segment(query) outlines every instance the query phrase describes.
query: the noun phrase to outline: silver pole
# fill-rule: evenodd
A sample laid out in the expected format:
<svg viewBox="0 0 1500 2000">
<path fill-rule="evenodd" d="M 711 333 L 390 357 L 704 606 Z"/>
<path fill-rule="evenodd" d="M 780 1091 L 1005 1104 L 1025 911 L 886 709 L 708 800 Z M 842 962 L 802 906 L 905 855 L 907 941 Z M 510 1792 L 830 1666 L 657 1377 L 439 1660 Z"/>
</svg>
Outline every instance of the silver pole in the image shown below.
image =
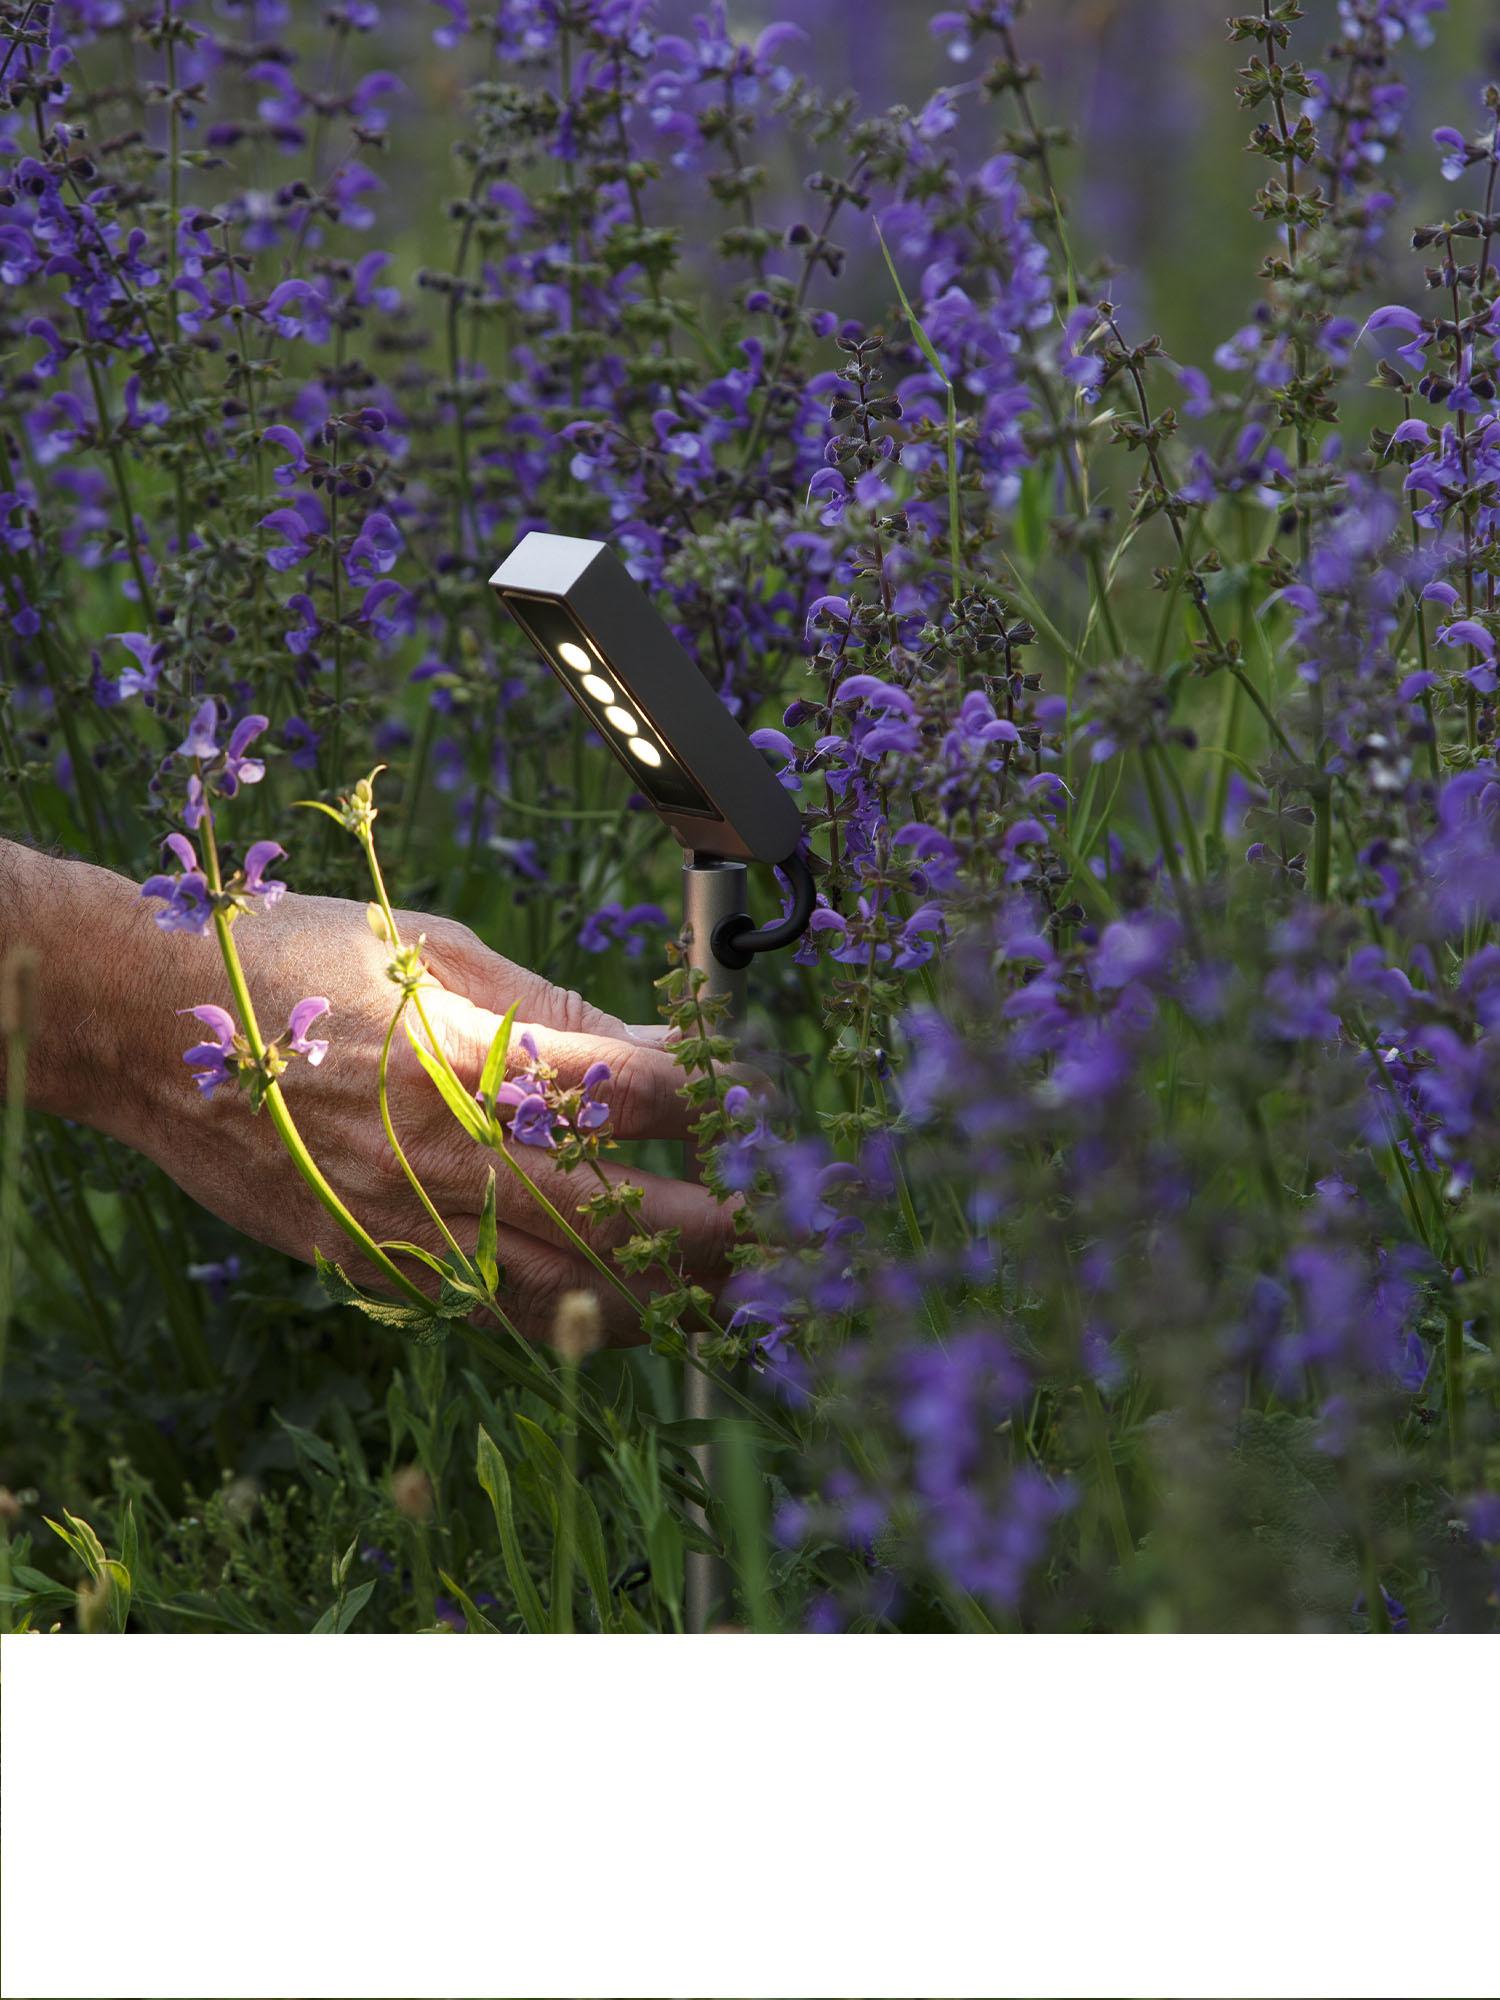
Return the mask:
<svg viewBox="0 0 1500 2000">
<path fill-rule="evenodd" d="M 747 871 L 744 863 L 688 854 L 683 867 L 684 924 L 690 966 L 707 974 L 706 993 L 729 996 L 727 1024 L 732 1027 L 744 1013 L 746 980 L 744 972 L 727 969 L 714 956 L 711 942 L 714 929 L 724 918 L 747 911 Z M 704 1632 L 710 1613 L 714 1581 L 712 1557 L 689 1550 L 685 1568 L 685 1623 L 690 1632 Z M 685 1414 L 690 1418 L 707 1418 L 713 1413 L 710 1379 L 689 1361 L 685 1366 Z M 684 1172 L 687 1179 L 699 1179 L 699 1162 L 692 1141 L 685 1145 Z M 706 1445 L 694 1448 L 694 1456 L 707 1483 L 710 1453 Z M 690 1347 L 696 1348 L 699 1335 L 689 1332 Z M 700 1512 L 699 1525 L 706 1525 Z"/>
</svg>

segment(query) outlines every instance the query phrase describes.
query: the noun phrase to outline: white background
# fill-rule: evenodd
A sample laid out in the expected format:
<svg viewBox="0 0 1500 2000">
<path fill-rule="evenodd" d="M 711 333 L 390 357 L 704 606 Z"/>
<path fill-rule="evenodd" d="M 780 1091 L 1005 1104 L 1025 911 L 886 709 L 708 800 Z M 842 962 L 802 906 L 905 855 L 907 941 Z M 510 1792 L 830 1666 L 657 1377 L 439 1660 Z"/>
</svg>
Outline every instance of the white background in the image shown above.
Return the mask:
<svg viewBox="0 0 1500 2000">
<path fill-rule="evenodd" d="M 12 2000 L 321 1996 L 897 1996 L 1491 1996 L 1498 1990 L 1495 1647 L 1484 1639 L 983 1638 L 332 1639 L 134 1636 L 9 1638 L 3 1645 L 3 1993 Z"/>
</svg>

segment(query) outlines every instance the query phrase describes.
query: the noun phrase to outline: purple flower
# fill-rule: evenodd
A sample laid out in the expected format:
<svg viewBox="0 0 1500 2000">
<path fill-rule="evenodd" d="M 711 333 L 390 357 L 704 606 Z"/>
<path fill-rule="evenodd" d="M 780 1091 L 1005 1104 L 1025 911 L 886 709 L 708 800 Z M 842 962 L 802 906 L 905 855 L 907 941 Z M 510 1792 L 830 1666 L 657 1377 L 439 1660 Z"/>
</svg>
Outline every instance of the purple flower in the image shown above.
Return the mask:
<svg viewBox="0 0 1500 2000">
<path fill-rule="evenodd" d="M 610 1115 L 610 1107 L 599 1100 L 598 1094 L 611 1079 L 611 1071 L 608 1064 L 601 1061 L 589 1066 L 583 1078 L 581 1089 L 581 1104 L 577 1119 L 579 1129 L 588 1132 L 599 1130 L 607 1123 Z"/>
<path fill-rule="evenodd" d="M 1135 982 L 1150 984 L 1163 979 L 1181 939 L 1178 925 L 1170 918 L 1141 915 L 1108 924 L 1088 968 L 1095 990 L 1113 993 Z"/>
<path fill-rule="evenodd" d="M 286 891 L 285 881 L 264 879 L 264 870 L 273 861 L 284 856 L 285 850 L 276 842 L 262 839 L 251 846 L 245 856 L 243 892 L 261 900 L 266 908 L 272 907 Z"/>
<path fill-rule="evenodd" d="M 194 848 L 184 835 L 173 832 L 162 843 L 172 852 L 184 872 L 177 876 L 153 875 L 141 887 L 141 897 L 163 901 L 163 908 L 153 914 L 157 927 L 166 932 L 181 931 L 200 936 L 206 933 L 212 916 L 212 906 L 206 877 L 200 865 Z"/>
<path fill-rule="evenodd" d="M 272 530 L 283 538 L 285 546 L 266 550 L 265 559 L 271 568 L 280 572 L 287 571 L 310 559 L 316 540 L 316 532 L 296 506 L 276 509 L 261 518 L 260 527 Z"/>
<path fill-rule="evenodd" d="M 306 280 L 292 278 L 278 284 L 268 298 L 264 309 L 269 324 L 285 338 L 306 340 L 313 343 L 327 342 L 330 332 L 326 301 L 315 287 Z"/>
<path fill-rule="evenodd" d="M 322 737 L 302 716 L 293 715 L 288 717 L 282 728 L 282 740 L 287 747 L 289 764 L 296 769 L 306 771 L 316 770 L 317 764 L 317 751 Z"/>
<path fill-rule="evenodd" d="M 187 1264 L 186 1276 L 194 1282 L 204 1284 L 215 1302 L 220 1303 L 228 1299 L 230 1288 L 241 1276 L 243 1262 L 238 1255 L 230 1254 L 225 1259 Z"/>
<path fill-rule="evenodd" d="M 233 797 L 240 786 L 258 783 L 263 779 L 265 771 L 264 761 L 243 755 L 248 744 L 268 727 L 268 717 L 252 714 L 244 717 L 236 724 L 226 750 L 222 769 L 215 775 L 218 788 L 227 797 Z"/>
<path fill-rule="evenodd" d="M 190 1014 L 210 1030 L 211 1038 L 199 1042 L 184 1052 L 183 1061 L 196 1071 L 194 1080 L 203 1096 L 210 1096 L 220 1085 L 234 1080 L 238 1073 L 238 1063 L 230 1059 L 236 1055 L 237 1030 L 233 1017 L 222 1007 L 210 1003 L 178 1011 Z"/>
<path fill-rule="evenodd" d="M 934 941 L 945 934 L 947 926 L 942 910 L 935 904 L 926 904 L 914 912 L 903 924 L 898 935 L 897 947 L 891 961 L 893 971 L 910 970 L 927 963 L 933 956 L 936 947 Z"/>
<path fill-rule="evenodd" d="M 1433 141 L 1443 152 L 1440 170 L 1444 180 L 1454 181 L 1459 178 L 1468 162 L 1468 145 L 1463 133 L 1451 126 L 1441 126 L 1434 129 L 1431 136 Z"/>
<path fill-rule="evenodd" d="M 642 957 L 649 931 L 667 928 L 668 918 L 662 907 L 653 903 L 628 906 L 610 901 L 585 919 L 578 933 L 578 942 L 583 950 L 596 954 L 607 951 L 612 943 L 624 943 L 626 957 L 637 958 Z"/>
<path fill-rule="evenodd" d="M 1439 627 L 1436 634 L 1439 643 L 1449 646 L 1468 646 L 1480 651 L 1486 659 L 1494 659 L 1496 650 L 1496 641 L 1486 628 L 1473 619 L 1461 619 L 1443 627 Z"/>
<path fill-rule="evenodd" d="M 162 661 L 162 646 L 143 634 L 119 632 L 108 636 L 124 645 L 137 663 L 135 667 L 123 669 L 114 686 L 120 698 L 136 693 L 155 691 Z"/>
<path fill-rule="evenodd" d="M 328 1050 L 328 1041 L 320 1039 L 309 1039 L 307 1031 L 314 1021 L 330 1011 L 330 1003 L 325 997 L 314 996 L 303 999 L 293 1007 L 287 1021 L 288 1046 L 292 1050 L 307 1057 L 310 1067 L 321 1063 Z"/>
<path fill-rule="evenodd" d="M 1415 367 L 1424 364 L 1427 343 L 1432 337 L 1420 316 L 1409 308 L 1391 305 L 1379 308 L 1369 316 L 1360 332 L 1360 340 L 1370 333 L 1392 327 L 1406 336 L 1406 343 L 1397 349 L 1401 357 Z"/>
<path fill-rule="evenodd" d="M 367 517 L 359 534 L 350 545 L 345 558 L 345 569 L 351 580 L 357 582 L 371 582 L 393 568 L 403 548 L 403 540 L 399 529 L 386 513 L 376 511 Z"/>
<path fill-rule="evenodd" d="M 544 1096 L 533 1092 L 522 1096 L 514 1111 L 510 1128 L 513 1139 L 518 1143 L 538 1148 L 553 1149 L 555 1145 L 552 1128 L 553 1116 Z"/>
<path fill-rule="evenodd" d="M 273 475 L 277 484 L 286 487 L 294 486 L 299 476 L 308 470 L 308 461 L 303 441 L 296 431 L 288 425 L 270 425 L 262 434 L 262 443 L 275 444 L 290 454 L 289 459 L 276 467 Z"/>
<path fill-rule="evenodd" d="M 197 710 L 186 736 L 178 748 L 178 755 L 211 760 L 219 754 L 215 739 L 217 727 L 217 703 L 210 697 Z"/>
</svg>

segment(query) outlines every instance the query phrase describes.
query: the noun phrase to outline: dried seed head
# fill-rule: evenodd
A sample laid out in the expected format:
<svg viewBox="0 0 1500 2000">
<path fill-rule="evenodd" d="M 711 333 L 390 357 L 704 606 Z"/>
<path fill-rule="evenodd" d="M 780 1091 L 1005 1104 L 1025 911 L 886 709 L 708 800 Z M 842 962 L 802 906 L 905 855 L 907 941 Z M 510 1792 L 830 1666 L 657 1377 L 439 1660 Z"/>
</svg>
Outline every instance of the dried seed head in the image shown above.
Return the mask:
<svg viewBox="0 0 1500 2000">
<path fill-rule="evenodd" d="M 391 1485 L 392 1500 L 398 1512 L 410 1520 L 423 1523 L 431 1519 L 434 1509 L 434 1495 L 428 1475 L 418 1464 L 408 1464 L 399 1468 L 392 1474 Z"/>
<path fill-rule="evenodd" d="M 30 1040 L 35 1035 L 37 1008 L 37 977 L 39 961 L 35 952 L 25 945 L 16 945 L 8 952 L 0 969 L 0 1032 L 10 1039 Z"/>
<path fill-rule="evenodd" d="M 567 1361 L 578 1364 L 603 1344 L 602 1322 L 598 1300 L 592 1292 L 577 1290 L 564 1294 L 559 1303 L 553 1325 L 551 1345 Z"/>
</svg>

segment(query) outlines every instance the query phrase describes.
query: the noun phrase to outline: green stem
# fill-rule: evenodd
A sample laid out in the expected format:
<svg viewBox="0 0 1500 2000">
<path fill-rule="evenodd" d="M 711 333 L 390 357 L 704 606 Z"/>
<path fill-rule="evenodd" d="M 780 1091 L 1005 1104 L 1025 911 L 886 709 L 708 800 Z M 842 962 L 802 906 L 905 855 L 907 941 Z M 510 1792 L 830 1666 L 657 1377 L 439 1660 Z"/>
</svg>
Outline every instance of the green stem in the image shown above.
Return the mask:
<svg viewBox="0 0 1500 2000">
<path fill-rule="evenodd" d="M 404 1275 L 342 1201 L 318 1167 L 297 1128 L 277 1081 L 271 1078 L 265 1086 L 263 1099 L 279 1137 L 299 1174 L 337 1225 L 406 1300 L 429 1312 L 431 1304 L 419 1288 Z M 257 1064 L 265 1064 L 266 1050 L 227 915 L 217 910 L 213 919 L 220 950 L 247 1041 Z M 218 862 L 211 827 L 206 840 L 214 889 L 220 890 Z"/>
<path fill-rule="evenodd" d="M 1327 776 L 1321 769 L 1314 786 L 1314 804 L 1315 820 L 1312 888 L 1315 899 L 1324 903 L 1328 897 L 1331 863 L 1331 796 L 1332 786 Z"/>
<path fill-rule="evenodd" d="M 502 1141 L 495 1148 L 512 1172 L 521 1180 L 543 1211 L 573 1246 L 630 1304 L 633 1311 L 640 1315 L 640 1303 L 620 1276 L 611 1269 L 563 1217 L 514 1159 Z M 375 849 L 372 831 L 366 828 L 359 832 L 380 906 L 388 926 L 393 949 L 400 949 L 400 936 Z M 435 1031 L 426 1010 L 420 989 L 413 987 L 410 996 L 433 1054 L 453 1084 L 467 1095 L 468 1089 L 453 1067 L 440 1036 Z"/>
<path fill-rule="evenodd" d="M 380 1114 L 387 1141 L 407 1180 L 429 1218 L 447 1243 L 466 1279 L 484 1288 L 477 1272 L 444 1221 L 409 1162 L 397 1137 L 389 1109 L 388 1090 L 388 1064 L 393 1038 L 410 996 L 403 994 L 388 1026 L 382 1047 L 378 1070 L 378 1095 Z"/>
<path fill-rule="evenodd" d="M 1121 1568 L 1128 1571 L 1134 1562 L 1135 1549 L 1111 1448 L 1106 1413 L 1093 1381 L 1084 1380 L 1082 1393 L 1092 1444 L 1104 1494 L 1105 1507 Z"/>
<path fill-rule="evenodd" d="M 1461 1315 L 1457 1307 L 1450 1305 L 1447 1310 L 1444 1340 L 1445 1354 L 1445 1396 L 1450 1454 L 1455 1482 L 1458 1475 L 1464 1424 L 1465 1389 L 1463 1363 L 1463 1332 Z"/>
</svg>

